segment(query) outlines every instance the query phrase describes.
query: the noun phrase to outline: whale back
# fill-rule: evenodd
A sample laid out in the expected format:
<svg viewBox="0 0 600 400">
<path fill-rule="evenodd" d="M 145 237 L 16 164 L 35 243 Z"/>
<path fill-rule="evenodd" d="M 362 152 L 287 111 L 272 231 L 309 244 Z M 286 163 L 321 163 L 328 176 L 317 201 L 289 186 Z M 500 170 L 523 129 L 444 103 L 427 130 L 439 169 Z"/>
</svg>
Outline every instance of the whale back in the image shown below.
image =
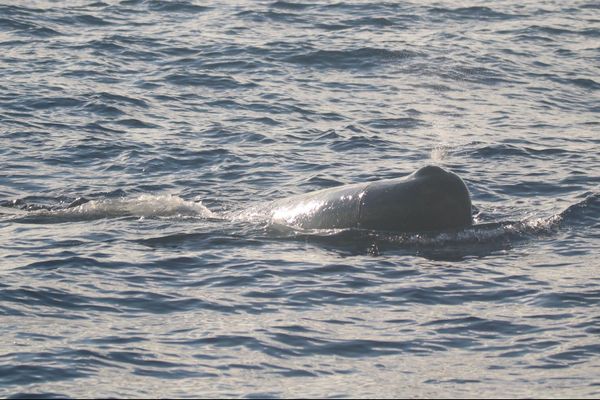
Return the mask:
<svg viewBox="0 0 600 400">
<path fill-rule="evenodd" d="M 354 184 L 331 188 L 295 196 L 277 201 L 271 207 L 271 219 L 274 224 L 310 229 L 357 228 L 360 204 L 360 198 L 364 193 L 367 184 Z"/>
</svg>

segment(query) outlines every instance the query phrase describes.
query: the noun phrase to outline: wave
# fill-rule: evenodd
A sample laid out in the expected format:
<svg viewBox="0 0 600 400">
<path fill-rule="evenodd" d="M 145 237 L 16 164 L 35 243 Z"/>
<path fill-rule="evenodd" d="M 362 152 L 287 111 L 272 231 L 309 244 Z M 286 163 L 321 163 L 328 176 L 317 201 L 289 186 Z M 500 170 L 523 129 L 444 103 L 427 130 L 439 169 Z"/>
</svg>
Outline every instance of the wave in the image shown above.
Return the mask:
<svg viewBox="0 0 600 400">
<path fill-rule="evenodd" d="M 258 85 L 251 82 L 240 82 L 236 79 L 232 77 L 206 74 L 193 73 L 179 74 L 181 73 L 176 73 L 167 76 L 163 79 L 167 82 L 179 86 L 202 86 L 217 89 L 231 89 L 255 87 Z"/>
<path fill-rule="evenodd" d="M 298 2 L 290 2 L 279 0 L 277 1 L 276 1 L 269 6 L 272 8 L 278 8 L 282 9 L 298 11 L 300 10 L 304 10 L 311 7 L 314 7 L 314 4 L 306 4 Z"/>
<path fill-rule="evenodd" d="M 481 147 L 467 147 L 458 151 L 458 154 L 465 155 L 476 158 L 483 158 L 488 159 L 493 158 L 520 157 L 529 159 L 533 158 L 540 159 L 551 159 L 557 156 L 564 155 L 570 155 L 570 151 L 558 147 L 550 148 L 535 148 L 530 146 L 507 144 L 493 144 L 491 145 L 485 145 Z M 481 143 L 472 143 L 472 145 L 478 145 Z"/>
<path fill-rule="evenodd" d="M 524 15 L 516 14 L 509 14 L 497 11 L 488 7 L 482 6 L 473 6 L 469 7 L 449 8 L 434 7 L 428 11 L 433 14 L 438 14 L 448 18 L 456 19 L 460 20 L 465 19 L 473 19 L 478 21 L 485 20 L 505 20 L 525 17 Z"/>
<path fill-rule="evenodd" d="M 287 58 L 287 62 L 308 66 L 325 68 L 348 69 L 374 68 L 386 64 L 395 64 L 423 55 L 410 50 L 390 50 L 379 48 L 364 47 L 364 48 L 344 50 L 319 50 L 313 51 L 303 54 L 295 55 Z"/>
<path fill-rule="evenodd" d="M 155 11 L 167 13 L 182 13 L 191 14 L 202 13 L 207 11 L 211 9 L 211 7 L 194 4 L 190 1 L 171 1 L 167 2 L 152 0 L 145 3 L 148 5 L 150 10 Z"/>
<path fill-rule="evenodd" d="M 596 227 L 600 226 L 600 192 L 598 193 L 588 193 L 585 199 L 575 204 L 570 206 L 560 214 L 561 221 L 561 225 L 567 227 L 583 227 L 587 226 L 592 227 Z"/>
</svg>

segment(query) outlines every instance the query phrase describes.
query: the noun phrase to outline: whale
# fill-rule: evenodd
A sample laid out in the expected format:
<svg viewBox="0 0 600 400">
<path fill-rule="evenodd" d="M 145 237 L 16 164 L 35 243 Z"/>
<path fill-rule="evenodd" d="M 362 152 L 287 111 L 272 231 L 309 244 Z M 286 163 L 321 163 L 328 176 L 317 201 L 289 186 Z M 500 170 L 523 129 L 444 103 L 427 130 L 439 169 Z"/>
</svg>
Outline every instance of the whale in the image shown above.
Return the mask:
<svg viewBox="0 0 600 400">
<path fill-rule="evenodd" d="M 470 193 L 464 181 L 457 175 L 440 167 L 430 165 L 419 169 L 412 174 L 399 178 L 344 185 L 289 197 L 256 206 L 250 209 L 251 220 L 255 220 L 255 215 L 275 228 L 283 226 L 295 230 L 357 229 L 402 232 L 419 232 L 438 231 L 465 228 L 473 225 Z M 95 219 L 115 215 L 137 215 L 146 211 L 147 207 L 136 211 L 135 207 L 141 201 L 149 201 L 141 198 L 135 199 L 90 200 L 83 197 L 78 197 L 66 205 L 52 206 L 28 204 L 21 200 L 9 201 L 0 201 L 0 207 L 18 208 L 25 212 L 32 211 L 31 216 L 23 216 L 24 219 L 63 218 Z M 206 217 L 228 220 L 228 215 L 219 216 L 202 206 L 200 214 Z M 169 213 L 180 213 L 179 209 L 166 208 Z M 192 213 L 198 213 L 199 207 L 192 207 Z"/>
<path fill-rule="evenodd" d="M 270 221 L 273 225 L 305 230 L 322 229 L 359 229 L 401 232 L 414 232 L 439 231 L 469 227 L 473 224 L 470 192 L 462 179 L 454 173 L 437 166 L 428 165 L 405 177 L 345 185 L 293 196 L 272 202 L 267 210 Z"/>
</svg>

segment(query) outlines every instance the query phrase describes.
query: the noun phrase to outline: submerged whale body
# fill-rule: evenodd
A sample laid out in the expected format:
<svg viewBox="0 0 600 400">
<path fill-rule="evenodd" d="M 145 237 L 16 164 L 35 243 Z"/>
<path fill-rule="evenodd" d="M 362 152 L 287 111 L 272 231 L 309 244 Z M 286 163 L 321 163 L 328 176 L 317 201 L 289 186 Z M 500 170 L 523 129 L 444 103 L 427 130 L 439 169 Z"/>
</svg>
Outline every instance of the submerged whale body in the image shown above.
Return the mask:
<svg viewBox="0 0 600 400">
<path fill-rule="evenodd" d="M 425 166 L 407 177 L 337 187 L 321 190 L 276 201 L 270 205 L 269 211 L 272 223 L 302 229 L 339 229 L 348 228 L 408 232 L 434 231 L 466 227 L 472 225 L 472 215 L 470 194 L 463 180 L 455 174 L 436 166 Z"/>
</svg>

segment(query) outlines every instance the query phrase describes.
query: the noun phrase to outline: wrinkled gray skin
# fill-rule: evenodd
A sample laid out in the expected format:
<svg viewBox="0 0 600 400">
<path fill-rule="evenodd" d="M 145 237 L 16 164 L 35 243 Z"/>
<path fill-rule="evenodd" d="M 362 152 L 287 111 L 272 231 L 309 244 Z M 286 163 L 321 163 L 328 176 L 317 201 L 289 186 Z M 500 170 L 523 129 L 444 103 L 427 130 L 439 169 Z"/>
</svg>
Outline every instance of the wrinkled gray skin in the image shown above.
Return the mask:
<svg viewBox="0 0 600 400">
<path fill-rule="evenodd" d="M 270 206 L 271 221 L 275 224 L 304 229 L 327 229 L 350 228 L 406 232 L 434 231 L 466 227 L 472 225 L 471 201 L 469 191 L 460 177 L 437 166 L 426 166 L 408 176 L 401 178 L 341 186 L 317 191 L 276 201 Z"/>
</svg>

